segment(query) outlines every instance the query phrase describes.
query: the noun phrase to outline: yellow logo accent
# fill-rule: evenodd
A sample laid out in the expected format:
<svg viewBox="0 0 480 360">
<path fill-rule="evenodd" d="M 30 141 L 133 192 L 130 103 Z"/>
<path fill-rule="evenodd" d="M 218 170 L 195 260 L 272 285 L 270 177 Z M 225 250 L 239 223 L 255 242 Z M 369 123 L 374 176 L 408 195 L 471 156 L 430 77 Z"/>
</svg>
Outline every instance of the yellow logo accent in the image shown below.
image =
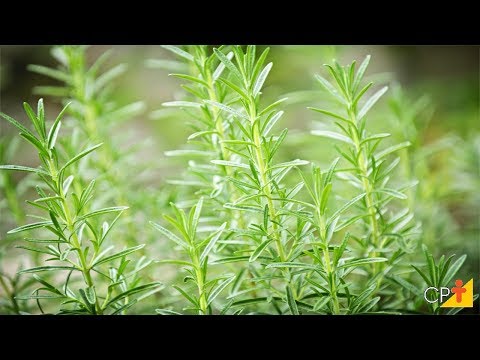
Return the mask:
<svg viewBox="0 0 480 360">
<path fill-rule="evenodd" d="M 442 308 L 470 307 L 473 307 L 473 277 L 464 286 L 462 280 L 455 280 L 455 286 L 451 290 L 453 294 L 450 298 L 441 305 Z"/>
</svg>

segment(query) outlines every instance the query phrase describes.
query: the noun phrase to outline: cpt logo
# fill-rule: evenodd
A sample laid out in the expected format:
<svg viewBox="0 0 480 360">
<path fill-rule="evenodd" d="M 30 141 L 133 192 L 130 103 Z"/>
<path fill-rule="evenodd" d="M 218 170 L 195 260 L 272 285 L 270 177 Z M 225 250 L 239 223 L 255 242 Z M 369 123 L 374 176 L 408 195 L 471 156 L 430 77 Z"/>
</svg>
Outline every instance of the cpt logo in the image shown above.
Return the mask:
<svg viewBox="0 0 480 360">
<path fill-rule="evenodd" d="M 428 287 L 424 292 L 424 298 L 427 302 L 432 303 L 439 301 L 441 305 L 440 307 L 446 308 L 467 307 L 473 307 L 473 277 L 464 286 L 462 280 L 456 280 L 454 287 L 450 289 L 446 287 L 441 287 L 438 289 L 435 287 Z M 449 296 L 452 292 L 453 294 L 444 302 L 444 298 Z"/>
</svg>

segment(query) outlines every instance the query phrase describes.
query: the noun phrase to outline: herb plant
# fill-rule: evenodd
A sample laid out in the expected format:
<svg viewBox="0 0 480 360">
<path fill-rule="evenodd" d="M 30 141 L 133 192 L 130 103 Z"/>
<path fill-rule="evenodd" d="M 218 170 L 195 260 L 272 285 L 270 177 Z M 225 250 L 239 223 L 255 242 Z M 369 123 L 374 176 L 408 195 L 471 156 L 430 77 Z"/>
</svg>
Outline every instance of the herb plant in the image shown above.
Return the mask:
<svg viewBox="0 0 480 360">
<path fill-rule="evenodd" d="M 64 105 L 70 103 L 67 112 L 70 116 L 67 124 L 82 133 L 75 136 L 104 143 L 93 157 L 94 168 L 97 172 L 97 177 L 104 179 L 102 189 L 106 201 L 112 200 L 130 206 L 130 201 L 125 197 L 130 193 L 125 187 L 127 174 L 123 169 L 142 171 L 132 156 L 136 153 L 122 146 L 129 139 L 123 136 L 110 137 L 109 133 L 112 127 L 116 127 L 122 122 L 142 113 L 145 107 L 144 103 L 140 101 L 121 106 L 120 107 L 112 96 L 115 80 L 127 71 L 127 65 L 119 64 L 102 72 L 103 67 L 111 55 L 111 51 L 107 51 L 97 58 L 93 65 L 87 66 L 86 46 L 59 46 L 52 49 L 52 55 L 59 64 L 58 68 L 51 68 L 39 65 L 29 65 L 29 70 L 61 82 L 62 86 L 37 86 L 33 91 L 44 96 L 52 96 L 60 99 Z M 135 245 L 136 229 L 131 220 L 127 219 L 127 229 L 124 241 L 130 245 Z M 86 185 L 87 181 L 80 178 L 77 185 Z M 73 147 L 78 145 L 74 142 L 68 151 L 74 152 Z"/>
<path fill-rule="evenodd" d="M 212 95 L 212 78 L 202 70 L 188 74 L 175 74 L 207 90 L 202 93 L 186 87 L 200 102 L 178 101 L 164 104 L 189 109 L 188 113 L 201 120 L 193 111 L 207 114 L 207 119 L 222 119 L 222 133 L 217 131 L 215 121 L 201 122 L 189 139 L 201 136 L 221 157 L 210 162 L 218 166 L 217 183 L 221 183 L 226 196 L 210 195 L 217 202 L 223 201 L 223 207 L 241 214 L 242 222 L 236 222 L 234 216 L 223 218 L 233 232 L 232 237 L 222 241 L 229 246 L 219 246 L 214 264 L 236 264 L 237 274 L 234 289 L 227 298 L 238 300 L 227 304 L 236 313 L 265 302 L 277 313 L 317 312 L 322 313 L 359 313 L 376 311 L 379 307 L 394 313 L 403 296 L 391 289 L 408 284 L 404 277 L 411 277 L 413 268 L 402 266 L 401 260 L 414 251 L 418 244 L 420 231 L 408 207 L 398 206 L 408 197 L 403 193 L 417 184 L 406 181 L 395 188 L 388 185 L 400 159 L 389 157 L 410 145 L 408 141 L 376 150 L 389 133 L 370 134 L 367 127 L 367 114 L 388 88 L 383 88 L 363 100 L 372 83 L 361 85 L 369 60 L 369 56 L 355 72 L 355 63 L 345 68 L 336 63 L 328 67 L 337 88 L 320 75 L 316 76 L 320 83 L 343 107 L 341 114 L 323 109 L 312 108 L 334 120 L 340 131 L 314 130 L 312 134 L 342 141 L 345 145 L 336 148 L 347 166 L 338 169 L 339 158 L 323 174 L 318 166 L 312 165 L 310 182 L 303 171 L 298 171 L 301 181 L 289 188 L 284 180 L 292 181 L 291 170 L 309 164 L 306 160 L 295 159 L 275 165 L 274 156 L 287 136 L 287 129 L 274 137 L 269 133 L 284 112 L 275 109 L 284 99 L 259 109 L 259 103 L 262 87 L 272 67 L 271 63 L 264 66 L 268 49 L 256 60 L 255 47 L 247 47 L 246 52 L 237 46 L 229 51 L 224 48 L 214 49 L 210 57 L 201 56 L 204 62 L 216 55 L 220 62 L 216 86 L 224 90 L 223 103 Z M 361 191 L 332 212 L 328 207 L 334 182 L 340 180 Z M 179 48 L 169 47 L 171 51 L 196 64 L 195 51 L 191 54 Z M 310 197 L 309 201 L 302 200 L 302 193 L 306 191 Z M 182 155 L 201 150 L 181 150 Z M 190 161 L 190 172 L 199 175 Z M 215 140 L 228 146 L 215 146 Z M 361 277 L 355 273 L 366 270 Z M 344 233 L 350 227 L 352 232 Z"/>
<path fill-rule="evenodd" d="M 0 113 L 2 117 L 16 127 L 20 132 L 20 136 L 36 148 L 41 164 L 38 168 L 15 165 L 1 165 L 0 169 L 29 172 L 37 175 L 43 184 L 35 187 L 40 198 L 27 202 L 40 210 L 43 215 L 34 215 L 41 221 L 24 225 L 9 231 L 12 234 L 41 229 L 43 233 L 26 238 L 28 245 L 19 247 L 26 250 L 46 255 L 45 265 L 20 270 L 19 274 L 30 274 L 40 285 L 29 295 L 19 296 L 18 299 L 36 299 L 39 309 L 43 312 L 41 304 L 43 299 L 56 300 L 61 302 L 59 314 L 88 314 L 120 313 L 133 305 L 143 297 L 134 295 L 141 293 L 150 294 L 152 290 L 158 290 L 161 284 L 157 282 L 145 284 L 130 281 L 133 275 L 148 265 L 149 261 L 142 261 L 129 271 L 131 260 L 126 257 L 144 246 L 140 245 L 119 251 L 112 251 L 114 246 L 107 246 L 108 237 L 115 224 L 127 207 L 121 206 L 102 208 L 91 211 L 85 211 L 85 205 L 92 201 L 94 194 L 95 180 L 91 180 L 89 184 L 78 193 L 70 191 L 75 177 L 70 171 L 72 165 L 78 162 L 102 145 L 101 143 L 87 148 L 65 161 L 57 146 L 57 140 L 62 124 L 62 117 L 67 108 L 63 109 L 48 129 L 42 99 L 39 99 L 36 115 L 28 104 L 24 103 L 25 112 L 33 125 L 35 133 L 7 115 Z M 63 278 L 58 286 L 38 275 L 46 272 L 54 272 Z M 98 219 L 108 214 L 117 214 L 111 222 L 104 221 L 100 227 Z M 99 276 L 106 278 L 108 282 L 103 286 L 95 280 Z"/>
<path fill-rule="evenodd" d="M 427 106 L 423 99 L 413 105 L 396 87 L 387 110 L 381 107 L 389 87 L 376 88 L 367 78 L 369 55 L 358 67 L 355 61 L 345 67 L 336 62 L 325 66 L 325 74 L 313 75 L 321 90 L 303 112 L 317 120 L 310 131 L 297 132 L 282 125 L 290 110 L 287 96 L 271 97 L 269 85 L 274 84 L 275 65 L 269 61 L 270 49 L 256 46 L 164 46 L 176 60 L 148 60 L 148 66 L 171 69 L 184 90 L 180 98 L 162 103 L 180 125 L 187 124 L 191 131 L 182 147 L 164 152 L 168 158 L 180 158 L 184 171 L 162 183 L 159 179 L 134 176 L 148 170 L 147 164 L 138 160 L 138 148 L 125 148 L 126 138 L 112 131 L 118 122 L 140 115 L 145 107 L 142 101 L 119 107 L 112 91 L 115 79 L 127 70 L 123 64 L 101 72 L 109 54 L 103 54 L 89 67 L 85 47 L 73 46 L 55 47 L 52 53 L 60 65 L 54 69 L 32 64 L 29 69 L 61 82 L 61 86 L 36 87 L 36 93 L 60 98 L 64 108 L 53 122 L 46 119 L 42 98 L 35 111 L 25 102 L 24 108 L 33 130 L 5 114 L 0 113 L 38 153 L 39 167 L 2 165 L 4 201 L 0 205 L 12 211 L 12 221 L 22 225 L 8 232 L 16 244 L 19 234 L 28 234 L 19 250 L 31 252 L 33 267 L 21 268 L 15 277 L 0 271 L 0 288 L 3 292 L 0 312 L 33 313 L 32 299 L 42 313 L 75 314 L 124 314 L 133 312 L 167 314 L 350 314 L 457 313 L 461 308 L 446 311 L 423 300 L 423 290 L 429 286 L 449 286 L 468 256 L 438 253 L 433 246 L 440 231 L 423 209 L 435 199 L 424 195 L 422 177 L 429 175 L 429 166 L 417 118 Z M 24 209 L 19 204 L 20 188 L 12 186 L 11 170 L 30 173 L 26 190 L 32 183 L 40 198 L 29 202 L 38 221 L 27 225 Z M 291 150 L 297 138 L 320 149 L 335 149 L 336 154 L 306 157 Z M 11 157 L 1 147 L 0 158 L 5 162 Z M 449 210 L 439 205 L 437 211 L 446 214 Z M 141 188 L 144 181 L 157 188 Z M 376 118 L 393 120 L 389 124 Z"/>
</svg>

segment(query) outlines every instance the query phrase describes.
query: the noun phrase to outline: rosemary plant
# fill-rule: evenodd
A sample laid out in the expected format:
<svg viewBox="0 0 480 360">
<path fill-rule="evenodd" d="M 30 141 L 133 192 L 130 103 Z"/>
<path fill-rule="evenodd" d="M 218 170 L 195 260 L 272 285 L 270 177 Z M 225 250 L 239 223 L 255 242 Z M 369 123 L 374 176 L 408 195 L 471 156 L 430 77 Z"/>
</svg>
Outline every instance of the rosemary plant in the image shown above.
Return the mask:
<svg viewBox="0 0 480 360">
<path fill-rule="evenodd" d="M 87 148 L 67 160 L 63 161 L 63 155 L 56 145 L 62 123 L 61 119 L 67 108 L 63 109 L 48 130 L 42 99 L 39 99 L 36 115 L 28 104 L 24 103 L 25 112 L 33 125 L 35 132 L 28 129 L 6 114 L 0 114 L 20 131 L 20 136 L 36 148 L 41 163 L 40 167 L 36 168 L 14 165 L 0 165 L 1 170 L 23 171 L 36 174 L 42 183 L 35 188 L 40 198 L 27 202 L 38 209 L 42 215 L 34 215 L 41 221 L 21 226 L 7 232 L 13 234 L 39 229 L 38 235 L 24 239 L 30 244 L 19 248 L 48 256 L 44 261 L 53 265 L 44 265 L 22 270 L 18 274 L 31 274 L 39 284 L 32 294 L 18 297 L 20 299 L 36 299 L 39 309 L 44 312 L 40 302 L 44 299 L 55 299 L 61 302 L 60 309 L 53 311 L 62 314 L 117 314 L 123 312 L 145 296 L 160 289 L 160 283 L 139 284 L 138 281 L 129 281 L 137 272 L 149 265 L 149 261 L 142 261 L 128 271 L 131 261 L 127 257 L 144 246 L 140 245 L 119 251 L 112 251 L 114 246 L 107 246 L 109 235 L 120 216 L 128 207 L 122 206 L 102 208 L 91 211 L 85 211 L 86 206 L 94 197 L 95 179 L 78 193 L 70 191 L 76 176 L 70 172 L 71 166 L 101 146 L 101 143 Z M 54 272 L 63 278 L 54 280 L 62 285 L 54 284 L 37 275 L 46 272 Z M 109 214 L 117 214 L 111 222 L 104 221 L 100 227 L 96 227 L 99 218 Z M 142 292 L 143 296 L 134 296 Z"/>
<path fill-rule="evenodd" d="M 208 275 L 209 264 L 208 259 L 211 252 L 225 229 L 226 223 L 222 224 L 219 228 L 208 236 L 204 237 L 199 236 L 198 231 L 199 220 L 201 215 L 203 203 L 202 197 L 197 204 L 192 207 L 188 216 L 184 210 L 178 208 L 175 204 L 171 204 L 175 213 L 175 219 L 166 215 L 165 217 L 176 229 L 181 235 L 179 237 L 160 225 L 152 222 L 152 225 L 165 236 L 174 242 L 184 253 L 188 255 L 188 261 L 180 260 L 166 260 L 161 262 L 183 265 L 188 275 L 184 278 L 184 282 L 192 282 L 196 288 L 196 295 L 191 291 L 186 291 L 175 285 L 174 286 L 191 305 L 183 310 L 192 310 L 201 315 L 212 314 L 212 303 L 215 299 L 234 279 L 234 274 L 223 274 L 212 279 Z M 156 311 L 162 314 L 176 313 L 168 310 L 160 309 Z"/>
<path fill-rule="evenodd" d="M 101 71 L 105 64 L 111 56 L 112 51 L 105 52 L 89 67 L 87 61 L 86 46 L 57 46 L 52 49 L 52 54 L 59 64 L 57 68 L 51 68 L 40 65 L 29 65 L 29 70 L 61 82 L 64 86 L 38 86 L 34 89 L 35 93 L 46 96 L 58 97 L 64 105 L 70 103 L 67 112 L 71 117 L 67 123 L 76 130 L 80 129 L 82 134 L 77 135 L 79 139 L 85 138 L 104 143 L 94 160 L 95 166 L 98 172 L 97 177 L 104 178 L 102 191 L 106 203 L 111 200 L 130 206 L 137 197 L 126 199 L 127 195 L 131 193 L 126 187 L 131 181 L 127 181 L 130 172 L 135 169 L 136 173 L 140 173 L 145 169 L 140 166 L 134 156 L 136 149 L 123 146 L 128 140 L 125 136 L 111 136 L 111 127 L 116 127 L 122 122 L 141 114 L 145 108 L 145 104 L 140 101 L 122 106 L 118 105 L 112 95 L 115 82 L 127 69 L 126 64 L 119 64 L 103 72 Z M 130 245 L 134 245 L 138 232 L 133 222 L 128 219 L 125 241 Z M 66 145 L 68 152 L 74 152 L 77 144 L 74 140 L 70 146 Z M 86 185 L 86 181 L 80 178 L 77 186 Z"/>
<path fill-rule="evenodd" d="M 406 206 L 388 206 L 394 200 L 406 200 L 405 190 L 416 185 L 416 182 L 401 184 L 396 188 L 390 184 L 393 172 L 401 158 L 388 159 L 396 152 L 411 145 L 408 141 L 387 147 L 380 151 L 377 150 L 389 133 L 370 134 L 367 121 L 369 111 L 387 90 L 387 87 L 381 88 L 362 103 L 363 98 L 373 84 L 369 83 L 361 87 L 362 79 L 370 59 L 368 56 L 355 73 L 355 61 L 349 66 L 343 67 L 336 63 L 332 66 L 326 65 L 335 83 L 335 86 L 320 75 L 316 75 L 317 80 L 332 96 L 339 101 L 343 109 L 341 113 L 316 108 L 312 109 L 335 121 L 336 126 L 340 132 L 325 130 L 312 130 L 314 135 L 330 138 L 342 142 L 344 146 L 336 146 L 339 153 L 348 165 L 339 175 L 353 187 L 361 190 L 365 195 L 362 201 L 361 216 L 365 233 L 356 239 L 364 254 L 375 257 L 379 255 L 388 258 L 388 262 L 380 263 L 373 263 L 369 270 L 370 282 L 375 282 L 378 290 L 382 284 L 382 279 L 405 254 L 413 251 L 418 240 L 419 228 L 412 221 L 414 216 Z"/>
<path fill-rule="evenodd" d="M 42 98 L 38 102 L 36 113 L 26 102 L 23 106 L 32 126 L 26 126 L 6 114 L 0 113 L 38 153 L 40 166 L 0 165 L 2 198 L 0 209 L 9 209 L 9 217 L 2 217 L 2 226 L 15 227 L 0 248 L 0 312 L 18 314 L 33 313 L 35 302 L 42 313 L 71 314 L 125 314 L 134 305 L 131 311 L 167 314 L 395 314 L 410 313 L 455 314 L 462 308 L 446 309 L 422 299 L 426 286 L 449 286 L 468 258 L 444 248 L 432 250 L 445 228 L 457 234 L 450 205 L 437 203 L 439 194 L 473 193 L 479 140 L 474 137 L 472 148 L 462 146 L 467 161 L 457 163 L 455 168 L 468 182 L 464 185 L 442 187 L 429 165 L 429 156 L 463 140 L 449 137 L 426 146 L 421 138 L 431 113 L 424 111 L 424 125 L 417 120 L 427 105 L 423 98 L 413 103 L 396 88 L 390 103 L 391 113 L 380 111 L 387 86 L 374 90 L 374 83 L 365 83 L 370 56 L 359 65 L 325 65 L 328 76 L 314 75 L 324 90 L 319 97 L 320 108 L 311 99 L 318 91 L 301 92 L 290 104 L 311 101 L 313 112 L 301 109 L 322 122 L 313 131 L 293 133 L 280 124 L 292 118 L 286 97 L 277 97 L 269 74 L 279 70 L 270 61 L 270 48 L 251 46 L 168 46 L 164 46 L 177 60 L 148 60 L 149 65 L 172 69 L 185 93 L 162 105 L 193 129 L 183 146 L 164 155 L 185 159 L 185 171 L 166 185 L 153 178 L 146 179 L 147 165 L 139 159 L 137 148 L 125 146 L 126 138 L 118 133 L 116 125 L 143 112 L 142 101 L 119 107 L 113 91 L 114 80 L 127 70 L 123 64 L 102 72 L 110 53 L 105 53 L 89 66 L 85 46 L 55 46 L 52 53 L 58 62 L 56 69 L 32 64 L 29 69 L 59 81 L 61 86 L 36 87 L 37 93 L 60 98 L 64 108 L 54 121 L 47 121 Z M 4 254 L 23 235 L 25 243 L 17 251 L 33 253 L 14 276 Z M 326 151 L 317 158 L 292 150 L 302 139 L 322 149 L 335 148 L 337 156 Z M 0 142 L 0 163 L 10 163 L 16 141 L 4 141 Z M 33 214 L 27 216 L 21 202 L 31 184 L 40 197 L 27 203 L 33 207 Z M 9 171 L 22 171 L 29 174 L 19 184 Z M 430 208 L 449 222 L 443 225 L 424 210 Z M 155 279 L 161 275 L 170 286 L 166 289 Z M 133 259 L 148 252 L 149 259 Z M 25 225 L 27 217 L 38 219 Z M 159 273 L 153 270 L 152 262 L 158 265 Z M 387 125 L 382 119 L 395 119 Z M 156 292 L 156 296 L 137 304 Z"/>
<path fill-rule="evenodd" d="M 189 258 L 188 262 L 172 260 L 165 261 L 185 266 L 198 289 L 196 297 L 175 286 L 198 313 L 243 313 L 247 311 L 285 314 L 314 313 L 350 314 L 381 311 L 396 312 L 402 299 L 418 295 L 418 289 L 410 283 L 413 269 L 405 266 L 400 260 L 412 254 L 418 243 L 420 229 L 408 207 L 400 203 L 408 198 L 405 194 L 416 182 L 390 184 L 400 158 L 389 159 L 392 155 L 410 145 L 408 141 L 377 150 L 390 133 L 370 134 L 366 121 L 370 110 L 387 89 L 383 88 L 364 100 L 372 82 L 361 87 L 369 56 L 355 72 L 355 63 L 347 67 L 327 66 L 336 85 L 317 74 L 318 81 L 341 105 L 341 112 L 312 108 L 333 120 L 340 131 L 314 130 L 313 134 L 342 141 L 344 145 L 336 147 L 340 155 L 325 172 L 312 163 L 310 174 L 299 169 L 310 162 L 298 159 L 276 163 L 275 156 L 287 137 L 287 128 L 277 136 L 270 134 L 284 112 L 276 109 L 283 99 L 266 106 L 261 105 L 262 90 L 273 64 L 265 64 L 269 49 L 257 56 L 255 46 L 212 49 L 211 54 L 206 47 L 191 47 L 186 51 L 177 47 L 167 46 L 171 51 L 187 61 L 190 73 L 174 75 L 193 83 L 185 87 L 197 101 L 174 101 L 163 105 L 182 108 L 199 123 L 189 139 L 196 149 L 173 151 L 166 155 L 202 155 L 203 163 L 189 161 L 189 173 L 196 176 L 200 182 L 178 181 L 174 184 L 192 185 L 200 189 L 192 195 L 206 197 L 224 223 L 226 236 L 210 249 L 210 265 L 225 266 L 236 274 L 231 280 L 231 289 L 223 304 L 207 310 L 201 279 L 205 282 L 208 260 L 197 265 L 198 244 L 206 244 L 209 240 L 198 241 L 192 230 L 201 219 L 199 208 L 203 201 L 195 205 L 193 201 L 182 202 L 182 206 L 192 208 L 188 217 L 174 205 L 176 219 L 166 218 L 183 235 L 184 241 L 157 223 L 156 228 L 176 243 Z M 359 193 L 334 205 L 335 184 L 347 184 Z M 208 160 L 217 167 L 216 172 L 204 161 Z M 401 296 L 393 288 L 409 292 Z M 341 158 L 348 166 L 338 167 Z M 163 314 L 171 310 L 158 310 Z"/>
<path fill-rule="evenodd" d="M 220 159 L 224 161 L 233 161 L 237 156 L 230 146 L 232 140 L 239 136 L 237 129 L 231 125 L 228 118 L 217 107 L 208 105 L 208 101 L 228 103 L 235 100 L 231 89 L 221 76 L 226 67 L 213 52 L 209 54 L 207 46 L 191 46 L 184 50 L 174 46 L 163 46 L 168 50 L 175 54 L 182 62 L 169 67 L 179 68 L 184 64 L 188 73 L 172 73 L 171 75 L 189 83 L 181 85 L 194 101 L 171 101 L 163 103 L 163 107 L 183 109 L 187 116 L 194 121 L 190 124 L 194 132 L 188 138 L 189 148 L 167 151 L 166 156 L 180 156 L 189 158 L 186 179 L 168 180 L 170 184 L 190 187 L 193 191 L 195 196 L 204 196 L 209 206 L 213 208 L 218 221 L 220 217 L 229 222 L 242 222 L 242 217 L 239 212 L 223 207 L 224 203 L 236 200 L 239 195 L 237 189 L 226 180 L 234 175 L 230 167 L 224 166 L 214 166 L 209 162 L 214 159 Z M 232 58 L 233 52 L 226 53 L 227 47 L 223 47 L 219 50 L 228 59 Z M 195 200 L 188 201 L 183 200 L 178 206 L 195 204 Z M 158 61 L 149 60 L 150 66 L 158 65 Z M 164 62 L 160 62 L 160 66 L 164 66 Z"/>
</svg>

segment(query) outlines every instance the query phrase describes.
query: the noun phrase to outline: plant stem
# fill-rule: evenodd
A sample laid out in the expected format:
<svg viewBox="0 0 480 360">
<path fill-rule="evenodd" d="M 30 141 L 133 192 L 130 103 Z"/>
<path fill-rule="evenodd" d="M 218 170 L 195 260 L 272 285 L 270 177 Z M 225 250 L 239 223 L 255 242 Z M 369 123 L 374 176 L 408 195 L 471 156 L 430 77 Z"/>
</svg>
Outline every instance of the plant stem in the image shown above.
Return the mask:
<svg viewBox="0 0 480 360">
<path fill-rule="evenodd" d="M 373 188 L 368 176 L 368 165 L 367 158 L 365 154 L 365 149 L 361 146 L 360 141 L 358 134 L 358 129 L 356 126 L 356 117 L 355 113 L 349 110 L 350 121 L 351 120 L 355 126 L 351 125 L 351 131 L 356 151 L 358 155 L 358 161 L 357 163 L 360 170 L 360 175 L 362 179 L 362 183 L 365 194 L 365 198 L 367 209 L 369 214 L 371 230 L 372 242 L 374 249 L 377 249 L 379 244 L 378 243 L 379 236 L 378 231 L 378 223 L 376 217 L 376 210 L 373 204 Z M 374 250 L 374 256 L 376 256 L 376 250 Z"/>
<path fill-rule="evenodd" d="M 194 250 L 194 255 L 192 258 L 195 269 L 195 273 L 197 280 L 197 284 L 199 295 L 199 304 L 200 306 L 199 315 L 206 315 L 207 313 L 207 302 L 204 285 L 204 274 L 199 259 L 198 250 Z"/>
<path fill-rule="evenodd" d="M 333 314 L 340 314 L 340 310 L 339 303 L 337 295 L 336 281 L 335 272 L 333 268 L 332 270 L 331 262 L 326 234 L 326 229 L 325 218 L 320 213 L 320 208 L 321 207 L 317 206 L 317 215 L 319 219 L 320 227 L 320 235 L 325 247 L 323 252 L 324 256 L 325 269 L 330 287 L 330 291 L 332 302 L 333 310 Z"/>
<path fill-rule="evenodd" d="M 365 199 L 370 221 L 371 233 L 371 243 L 374 249 L 372 255 L 374 257 L 378 256 L 378 250 L 383 246 L 379 241 L 379 227 L 376 215 L 376 210 L 373 204 L 373 186 L 368 176 L 368 157 L 365 153 L 365 147 L 361 146 L 358 134 L 358 128 L 356 127 L 357 121 L 355 112 L 351 111 L 349 106 L 349 110 L 348 112 L 351 120 L 355 126 L 351 126 L 351 132 L 353 135 L 353 140 L 358 156 L 358 160 L 357 164 L 360 169 L 363 188 L 365 192 Z M 385 264 L 376 262 L 372 264 L 372 276 L 378 275 Z M 385 274 L 381 273 L 377 279 L 375 292 L 377 291 Z"/>
<path fill-rule="evenodd" d="M 98 140 L 104 142 L 104 146 L 99 153 L 98 163 L 98 167 L 103 170 L 106 180 L 110 183 L 112 187 L 118 189 L 115 193 L 115 201 L 119 204 L 131 207 L 124 195 L 128 192 L 123 189 L 124 183 L 111 173 L 110 168 L 114 161 L 115 157 L 114 151 L 104 136 L 102 136 L 101 131 L 98 126 L 98 108 L 95 102 L 87 92 L 87 87 L 88 79 L 87 68 L 85 62 L 85 53 L 82 52 L 75 58 L 71 55 L 70 61 L 77 61 L 77 66 L 70 66 L 70 70 L 74 81 L 71 85 L 72 86 L 73 96 L 84 106 L 84 113 L 83 120 L 85 124 L 84 129 L 85 133 L 91 141 Z M 137 234 L 134 226 L 132 222 L 127 223 L 128 232 L 125 234 L 127 243 L 131 246 L 137 245 Z M 78 193 L 79 188 L 75 189 Z"/>
<path fill-rule="evenodd" d="M 223 140 L 225 139 L 225 132 L 222 119 L 219 110 L 216 106 L 212 107 L 213 117 L 214 123 L 220 139 Z M 218 102 L 217 96 L 213 82 L 212 76 L 210 71 L 206 69 L 208 87 L 208 91 L 209 99 L 212 101 Z M 222 159 L 227 160 L 229 159 L 229 154 L 227 150 L 222 142 L 220 142 L 220 152 Z M 228 176 L 231 168 L 224 166 L 222 166 Z"/>
<path fill-rule="evenodd" d="M 276 213 L 272 198 L 272 194 L 270 182 L 268 180 L 268 176 L 263 154 L 260 135 L 259 122 L 256 122 L 257 116 L 257 110 L 255 104 L 255 100 L 252 98 L 250 102 L 249 111 L 249 115 L 250 121 L 253 127 L 253 133 L 255 148 L 257 167 L 260 174 L 261 185 L 267 199 L 268 208 L 273 230 L 272 235 L 274 239 L 280 259 L 282 262 L 286 260 L 285 254 L 281 240 L 278 234 L 278 227 L 275 221 L 276 219 Z"/>
<path fill-rule="evenodd" d="M 59 183 L 58 174 L 58 170 L 53 159 L 49 159 L 49 166 L 52 178 L 56 186 L 59 191 L 58 196 L 60 196 L 62 204 L 63 213 L 67 227 L 67 228 L 71 234 L 72 244 L 76 252 L 80 265 L 80 271 L 82 272 L 85 282 L 88 287 L 93 288 L 94 284 L 90 272 L 91 268 L 87 265 L 87 261 L 83 250 L 81 247 L 80 241 L 74 227 L 75 222 L 70 212 L 66 196 L 63 191 L 63 186 Z M 102 310 L 99 303 L 98 298 L 96 298 L 95 307 L 97 314 L 102 314 Z"/>
<path fill-rule="evenodd" d="M 215 106 L 213 106 L 212 109 L 215 126 L 217 132 L 220 140 L 225 140 L 225 131 L 221 115 L 219 109 Z M 211 70 L 207 68 L 205 70 L 207 79 L 208 87 L 208 93 L 210 100 L 218 102 L 218 99 L 213 80 Z M 236 189 L 230 181 L 228 181 L 227 184 L 228 191 L 231 195 L 229 200 L 234 204 L 238 198 Z M 220 156 L 222 160 L 230 160 L 230 152 L 226 148 L 223 142 L 220 142 Z M 238 211 L 229 210 L 230 213 L 234 215 L 234 217 L 237 222 L 238 227 L 242 228 L 244 223 L 242 214 Z M 224 173 L 227 177 L 233 177 L 232 170 L 229 166 L 222 166 Z"/>
</svg>

